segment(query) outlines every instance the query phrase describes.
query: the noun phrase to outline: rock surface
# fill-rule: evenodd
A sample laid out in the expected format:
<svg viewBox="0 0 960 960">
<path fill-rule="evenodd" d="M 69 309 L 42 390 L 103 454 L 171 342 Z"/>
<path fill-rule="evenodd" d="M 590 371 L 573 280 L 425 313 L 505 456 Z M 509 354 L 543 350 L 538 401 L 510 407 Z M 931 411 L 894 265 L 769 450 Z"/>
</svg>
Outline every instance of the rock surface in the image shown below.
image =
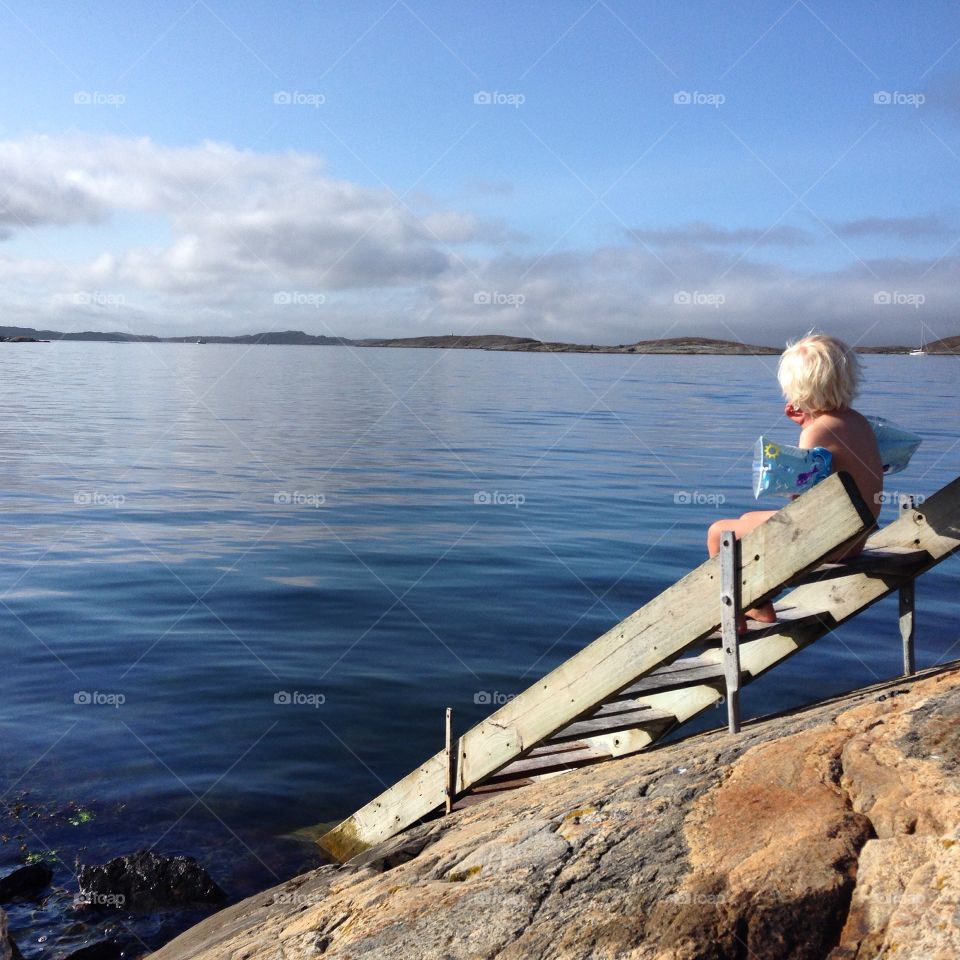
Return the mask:
<svg viewBox="0 0 960 960">
<path fill-rule="evenodd" d="M 150 851 L 139 851 L 133 854 L 115 858 L 104 865 L 81 867 L 78 874 L 80 893 L 78 899 L 93 908 L 99 907 L 126 910 L 152 910 L 159 907 L 186 906 L 203 903 L 218 903 L 224 899 L 223 892 L 204 869 L 192 857 L 159 855 Z"/>
<path fill-rule="evenodd" d="M 8 932 L 7 919 L 6 913 L 0 908 L 0 960 L 20 960 L 21 955 L 16 945 L 9 936 Z"/>
<path fill-rule="evenodd" d="M 872 960 L 877 957 L 955 960 L 960 948 L 960 665 L 882 685 L 798 712 L 747 725 L 739 737 L 717 732 L 542 782 L 413 829 L 343 866 L 325 866 L 212 916 L 153 955 L 153 960 L 264 960 L 312 958 L 559 958 L 657 960 L 806 960 Z"/>
<path fill-rule="evenodd" d="M 43 863 L 36 863 L 18 867 L 0 879 L 0 903 L 9 903 L 16 900 L 35 898 L 45 889 L 52 880 L 53 872 L 49 866 Z"/>
</svg>

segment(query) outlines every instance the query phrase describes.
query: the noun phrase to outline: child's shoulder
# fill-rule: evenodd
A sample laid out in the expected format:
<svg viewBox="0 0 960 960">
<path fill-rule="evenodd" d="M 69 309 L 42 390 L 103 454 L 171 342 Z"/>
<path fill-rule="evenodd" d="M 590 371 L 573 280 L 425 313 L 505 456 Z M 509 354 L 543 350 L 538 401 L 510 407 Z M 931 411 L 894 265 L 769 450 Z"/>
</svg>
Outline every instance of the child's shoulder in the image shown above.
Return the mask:
<svg viewBox="0 0 960 960">
<path fill-rule="evenodd" d="M 842 410 L 823 412 L 804 427 L 801 436 L 801 446 L 807 448 L 818 446 L 829 447 L 837 442 L 856 438 L 862 435 L 872 435 L 872 429 L 866 418 L 853 408 L 846 408 Z"/>
</svg>

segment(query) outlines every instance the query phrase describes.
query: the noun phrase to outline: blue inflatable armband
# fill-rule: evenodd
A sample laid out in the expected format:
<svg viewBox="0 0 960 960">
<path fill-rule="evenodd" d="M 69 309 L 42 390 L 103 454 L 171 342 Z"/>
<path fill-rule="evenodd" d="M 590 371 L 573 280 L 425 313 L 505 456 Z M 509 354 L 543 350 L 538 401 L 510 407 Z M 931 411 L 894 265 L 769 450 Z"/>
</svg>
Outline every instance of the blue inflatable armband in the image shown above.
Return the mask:
<svg viewBox="0 0 960 960">
<path fill-rule="evenodd" d="M 756 442 L 753 465 L 753 485 L 755 498 L 768 494 L 790 495 L 801 493 L 829 475 L 832 461 L 832 453 L 824 447 L 805 449 L 777 443 L 762 436 Z"/>
<path fill-rule="evenodd" d="M 766 494 L 785 495 L 800 494 L 830 474 L 832 455 L 826 448 L 804 449 L 774 442 L 762 436 L 756 442 L 753 465 L 753 486 L 755 499 Z M 876 436 L 885 475 L 899 472 L 905 468 L 922 441 L 920 437 L 881 417 L 866 417 Z"/>
<path fill-rule="evenodd" d="M 866 416 L 876 435 L 885 475 L 899 472 L 905 468 L 921 443 L 922 438 L 881 417 Z"/>
</svg>

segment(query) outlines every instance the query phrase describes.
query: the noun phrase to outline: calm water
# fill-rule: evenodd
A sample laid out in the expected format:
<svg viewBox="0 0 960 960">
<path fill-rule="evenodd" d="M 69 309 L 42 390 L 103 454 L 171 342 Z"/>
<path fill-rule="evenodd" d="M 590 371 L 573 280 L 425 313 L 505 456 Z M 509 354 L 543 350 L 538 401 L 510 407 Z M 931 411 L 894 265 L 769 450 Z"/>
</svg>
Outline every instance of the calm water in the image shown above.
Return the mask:
<svg viewBox="0 0 960 960">
<path fill-rule="evenodd" d="M 2 345 L 3 544 L 0 559 L 3 670 L 2 787 L 7 800 L 22 793 L 49 812 L 24 828 L 28 848 L 94 860 L 142 846 L 196 855 L 235 897 L 308 865 L 310 849 L 281 838 L 298 828 L 346 815 L 440 747 L 447 704 L 461 731 L 491 710 L 481 703 L 517 692 L 702 560 L 704 530 L 714 518 L 751 508 L 749 453 L 760 431 L 793 440 L 797 429 L 783 418 L 772 358 L 577 356 L 334 348 L 54 343 Z M 862 411 L 889 417 L 925 436 L 913 465 L 888 486 L 929 494 L 958 473 L 958 358 L 867 357 Z M 755 716 L 896 674 L 900 656 L 894 602 L 888 600 L 744 692 L 744 711 Z M 919 665 L 960 655 L 955 605 L 958 562 L 950 562 L 919 585 Z M 65 827 L 64 812 L 78 805 L 94 814 L 87 824 Z M 701 726 L 724 722 L 715 712 Z"/>
</svg>

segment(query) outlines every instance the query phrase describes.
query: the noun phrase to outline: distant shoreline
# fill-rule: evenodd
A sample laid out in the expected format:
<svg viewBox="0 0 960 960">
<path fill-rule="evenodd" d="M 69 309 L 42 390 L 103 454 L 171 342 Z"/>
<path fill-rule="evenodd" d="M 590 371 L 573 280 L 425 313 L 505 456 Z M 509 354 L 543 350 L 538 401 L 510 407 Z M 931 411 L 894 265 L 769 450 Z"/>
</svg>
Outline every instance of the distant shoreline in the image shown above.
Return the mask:
<svg viewBox="0 0 960 960">
<path fill-rule="evenodd" d="M 111 332 L 88 331 L 73 333 L 17 327 L 0 327 L 0 339 L 6 342 L 39 342 L 56 340 L 125 343 L 173 343 L 338 346 L 428 349 L 467 349 L 506 352 L 549 353 L 716 355 L 778 355 L 783 348 L 700 337 L 680 337 L 646 340 L 616 345 L 605 345 L 542 341 L 531 338 L 494 334 L 460 336 L 456 335 L 352 339 L 341 337 L 317 336 L 298 331 L 270 332 L 237 336 L 205 335 L 162 337 Z M 926 348 L 929 354 L 960 355 L 960 335 L 931 342 Z M 857 347 L 857 352 L 867 354 L 907 354 L 913 348 L 903 345 Z"/>
</svg>

